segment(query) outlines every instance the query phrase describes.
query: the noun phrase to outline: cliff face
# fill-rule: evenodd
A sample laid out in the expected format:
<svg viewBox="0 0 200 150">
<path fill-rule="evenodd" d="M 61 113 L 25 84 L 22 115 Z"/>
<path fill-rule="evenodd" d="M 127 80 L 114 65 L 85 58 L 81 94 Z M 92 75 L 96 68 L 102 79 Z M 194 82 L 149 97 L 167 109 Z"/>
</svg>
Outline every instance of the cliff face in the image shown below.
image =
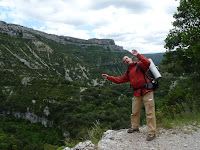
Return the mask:
<svg viewBox="0 0 200 150">
<path fill-rule="evenodd" d="M 113 51 L 120 51 L 124 50 L 122 46 L 115 45 L 115 44 L 114 40 L 110 39 L 91 39 L 87 40 L 75 38 L 67 36 L 61 36 L 50 34 L 29 28 L 23 26 L 12 24 L 7 24 L 6 22 L 0 21 L 0 31 L 1 33 L 5 33 L 11 36 L 18 37 L 20 37 L 28 39 L 35 39 L 35 36 L 34 38 L 33 34 L 38 35 L 46 38 L 52 40 L 61 44 L 71 44 L 83 47 L 94 46 L 103 47 L 101 48 L 109 49 Z M 32 34 L 30 34 L 31 32 Z"/>
</svg>

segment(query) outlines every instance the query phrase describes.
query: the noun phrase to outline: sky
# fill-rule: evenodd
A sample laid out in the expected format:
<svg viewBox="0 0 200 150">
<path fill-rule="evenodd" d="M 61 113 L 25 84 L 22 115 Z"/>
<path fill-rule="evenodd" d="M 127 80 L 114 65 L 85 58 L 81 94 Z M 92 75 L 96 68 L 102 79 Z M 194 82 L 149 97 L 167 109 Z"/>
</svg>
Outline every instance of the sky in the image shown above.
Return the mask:
<svg viewBox="0 0 200 150">
<path fill-rule="evenodd" d="M 169 30 L 173 28 L 172 23 L 174 21 L 173 14 L 176 12 L 180 2 L 179 0 L 0 0 L 0 20 L 9 23 L 16 24 L 42 31 L 47 33 L 78 38 L 87 40 L 92 38 L 105 39 L 113 39 L 116 45 L 122 46 L 125 49 L 130 51 L 135 48 L 141 54 L 166 52 L 164 46 L 165 42 L 164 41 L 168 34 Z"/>
</svg>

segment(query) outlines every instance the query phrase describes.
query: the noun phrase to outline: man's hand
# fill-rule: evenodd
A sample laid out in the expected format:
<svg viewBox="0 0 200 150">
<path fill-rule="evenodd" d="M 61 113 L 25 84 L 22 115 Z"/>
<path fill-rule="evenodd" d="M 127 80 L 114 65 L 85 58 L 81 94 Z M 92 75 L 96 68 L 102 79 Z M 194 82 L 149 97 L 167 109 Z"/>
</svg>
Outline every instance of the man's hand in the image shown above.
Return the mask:
<svg viewBox="0 0 200 150">
<path fill-rule="evenodd" d="M 107 79 L 108 75 L 106 74 L 102 74 L 102 77 L 105 79 Z"/>
<path fill-rule="evenodd" d="M 137 50 L 133 49 L 132 52 L 133 55 L 135 56 L 139 55 L 138 54 Z"/>
</svg>

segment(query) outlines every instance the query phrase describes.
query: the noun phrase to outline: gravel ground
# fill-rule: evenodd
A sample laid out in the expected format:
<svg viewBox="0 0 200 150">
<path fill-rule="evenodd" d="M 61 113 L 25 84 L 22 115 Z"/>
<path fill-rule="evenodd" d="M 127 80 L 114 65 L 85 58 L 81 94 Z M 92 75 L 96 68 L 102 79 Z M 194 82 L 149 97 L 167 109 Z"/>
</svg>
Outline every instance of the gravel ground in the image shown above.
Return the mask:
<svg viewBox="0 0 200 150">
<path fill-rule="evenodd" d="M 193 124 L 194 125 L 185 126 L 180 129 L 171 129 L 167 130 L 162 128 L 158 129 L 156 137 L 153 141 L 146 141 L 147 131 L 146 126 L 144 126 L 140 127 L 140 132 L 133 133 L 129 134 L 127 133 L 127 129 L 117 130 L 119 131 L 110 130 L 106 131 L 101 139 L 98 144 L 98 150 L 200 150 L 200 126 Z"/>
</svg>

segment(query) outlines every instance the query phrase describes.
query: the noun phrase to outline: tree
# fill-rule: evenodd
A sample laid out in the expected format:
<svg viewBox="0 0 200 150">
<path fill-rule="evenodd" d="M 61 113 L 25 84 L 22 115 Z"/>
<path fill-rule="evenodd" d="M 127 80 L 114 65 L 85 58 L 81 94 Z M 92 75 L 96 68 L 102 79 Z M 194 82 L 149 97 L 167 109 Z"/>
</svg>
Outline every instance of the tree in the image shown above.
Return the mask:
<svg viewBox="0 0 200 150">
<path fill-rule="evenodd" d="M 170 72 L 175 73 L 175 72 L 179 74 L 184 73 L 198 72 L 199 75 L 200 69 L 200 64 L 199 66 L 200 60 L 200 0 L 184 0 L 179 4 L 181 5 L 177 8 L 178 12 L 174 14 L 174 18 L 176 19 L 173 23 L 174 28 L 170 31 L 166 39 L 165 40 L 165 48 L 169 50 L 168 51 L 165 55 L 165 59 L 163 62 L 164 64 L 169 66 L 168 68 Z"/>
</svg>

